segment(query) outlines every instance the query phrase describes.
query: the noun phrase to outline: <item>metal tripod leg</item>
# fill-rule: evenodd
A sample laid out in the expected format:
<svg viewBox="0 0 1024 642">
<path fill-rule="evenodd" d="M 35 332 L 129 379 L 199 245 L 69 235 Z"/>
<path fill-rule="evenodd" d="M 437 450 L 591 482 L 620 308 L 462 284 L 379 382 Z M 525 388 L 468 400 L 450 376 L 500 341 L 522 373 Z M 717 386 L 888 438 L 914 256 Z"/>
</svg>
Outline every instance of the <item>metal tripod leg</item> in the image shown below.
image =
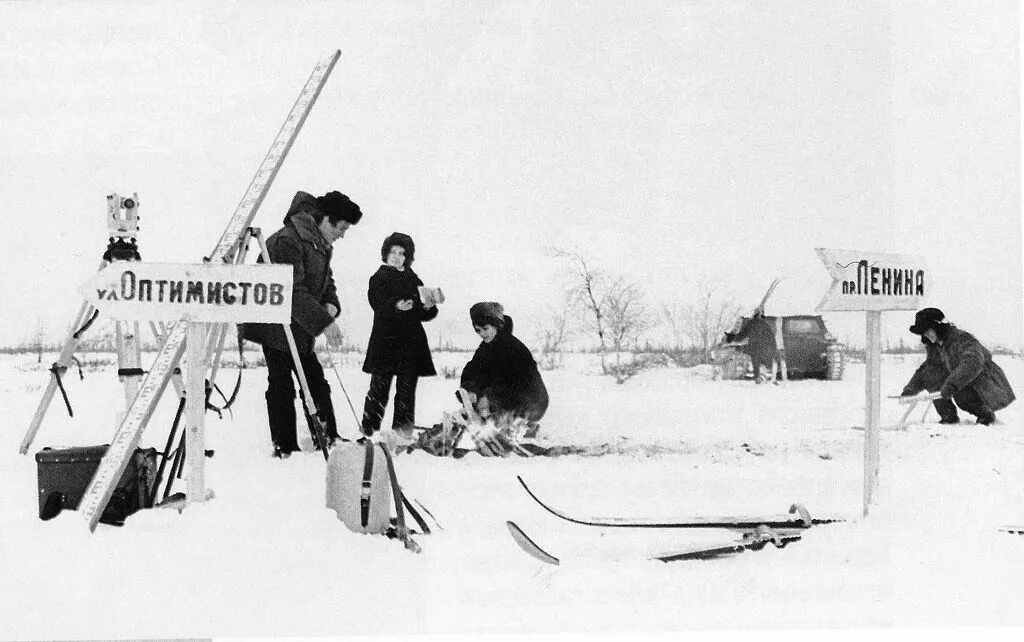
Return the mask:
<svg viewBox="0 0 1024 642">
<path fill-rule="evenodd" d="M 67 333 L 60 355 L 54 365 L 55 369 L 67 369 L 78 345 L 79 337 L 79 331 L 96 310 L 92 305 L 84 301 Z M 57 372 L 51 371 L 49 382 L 41 400 L 20 445 L 19 454 L 25 454 L 33 442 L 50 403 L 58 388 L 59 382 Z M 103 268 L 108 262 L 101 261 L 99 269 Z"/>
</svg>

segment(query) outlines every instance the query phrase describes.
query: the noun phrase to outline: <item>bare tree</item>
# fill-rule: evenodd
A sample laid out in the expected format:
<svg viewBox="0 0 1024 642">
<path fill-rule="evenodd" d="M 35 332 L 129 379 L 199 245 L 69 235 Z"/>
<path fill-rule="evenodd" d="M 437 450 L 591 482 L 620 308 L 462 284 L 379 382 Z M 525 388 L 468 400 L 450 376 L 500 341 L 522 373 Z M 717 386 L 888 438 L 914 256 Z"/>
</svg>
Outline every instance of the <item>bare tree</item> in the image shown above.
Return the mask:
<svg viewBox="0 0 1024 642">
<path fill-rule="evenodd" d="M 634 346 L 639 340 L 641 334 L 653 325 L 653 321 L 643 301 L 643 296 L 638 285 L 620 276 L 609 283 L 604 295 L 605 316 L 609 341 L 615 352 L 616 363 L 615 368 L 616 373 L 622 372 L 621 353 L 625 348 Z"/>
<path fill-rule="evenodd" d="M 620 383 L 625 380 L 622 376 L 621 351 L 628 345 L 637 341 L 641 333 L 652 325 L 649 313 L 643 303 L 641 290 L 635 283 L 623 277 L 614 277 L 594 267 L 581 254 L 556 248 L 552 252 L 553 256 L 568 262 L 572 275 L 572 284 L 568 293 L 569 301 L 583 312 L 583 326 L 596 335 L 603 374 L 615 374 Z M 616 351 L 616 364 L 612 369 L 607 365 L 606 356 L 609 346 Z"/>
<path fill-rule="evenodd" d="M 539 362 L 540 367 L 547 370 L 552 370 L 562 365 L 562 352 L 564 344 L 572 334 L 569 324 L 570 312 L 570 301 L 566 300 L 560 309 L 549 307 L 541 317 L 535 320 L 536 325 L 538 328 L 537 337 L 540 348 L 541 358 Z"/>
<path fill-rule="evenodd" d="M 583 313 L 583 326 L 596 334 L 603 373 L 607 372 L 605 360 L 606 345 L 605 334 L 604 304 L 601 292 L 605 277 L 603 273 L 589 265 L 584 257 L 577 253 L 558 248 L 551 250 L 554 256 L 567 262 L 572 274 L 572 282 L 567 294 L 570 304 L 580 309 Z"/>
<path fill-rule="evenodd" d="M 450 320 L 437 326 L 437 337 L 434 349 L 438 351 L 447 351 L 449 352 L 458 351 L 455 339 L 461 328 L 461 324 L 454 320 Z"/>
<path fill-rule="evenodd" d="M 678 345 L 688 344 L 697 349 L 701 363 L 709 363 L 711 356 L 711 350 L 725 333 L 733 327 L 736 319 L 741 313 L 741 308 L 734 302 L 716 297 L 710 288 L 704 285 L 698 287 L 696 300 L 689 303 L 679 303 L 663 306 L 662 310 L 663 316 Z"/>
<path fill-rule="evenodd" d="M 41 316 L 37 316 L 32 341 L 33 346 L 37 354 L 37 363 L 42 363 L 42 357 L 46 342 L 46 329 L 45 324 Z"/>
</svg>

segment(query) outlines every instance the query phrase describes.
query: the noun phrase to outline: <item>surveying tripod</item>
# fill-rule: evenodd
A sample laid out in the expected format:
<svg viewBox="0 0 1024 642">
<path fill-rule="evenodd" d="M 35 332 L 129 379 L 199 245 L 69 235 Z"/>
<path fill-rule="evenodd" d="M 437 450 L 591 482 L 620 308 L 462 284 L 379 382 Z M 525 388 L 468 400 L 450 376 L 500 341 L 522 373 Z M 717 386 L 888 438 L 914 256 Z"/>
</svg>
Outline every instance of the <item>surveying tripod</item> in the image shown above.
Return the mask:
<svg viewBox="0 0 1024 642">
<path fill-rule="evenodd" d="M 99 316 L 99 311 L 86 300 L 72 321 L 57 359 L 49 369 L 50 378 L 46 389 L 21 443 L 19 452 L 24 455 L 32 443 L 54 395 L 59 390 L 70 417 L 75 415 L 61 379 L 71 366 L 84 334 Z M 111 263 L 119 261 L 141 261 L 138 246 L 139 201 L 137 192 L 130 197 L 121 197 L 117 192 L 107 196 L 107 209 L 106 222 L 109 240 L 98 269 L 102 269 Z M 140 377 L 144 374 L 141 368 L 141 351 L 138 322 L 116 321 L 115 326 L 115 337 L 118 360 L 118 376 L 123 385 L 126 408 L 137 394 Z M 160 341 L 160 335 L 155 325 L 150 325 L 156 339 Z"/>
<path fill-rule="evenodd" d="M 209 381 L 214 382 L 229 323 L 197 324 L 181 318 L 159 332 L 160 348 L 148 371 L 144 372 L 141 381 L 131 378 L 134 389 L 128 406 L 92 479 L 82 496 L 78 509 L 85 517 L 90 530 L 94 530 L 102 513 L 129 461 L 153 412 L 169 381 L 173 379 L 179 390 L 179 402 L 185 395 L 187 424 L 183 437 L 193 455 L 188 482 L 187 502 L 204 501 L 207 497 L 202 466 L 204 458 L 202 419 L 205 410 L 204 377 L 194 376 L 212 367 Z M 255 233 L 262 244 L 262 236 L 249 226 L 340 55 L 340 51 L 335 51 L 315 66 L 225 229 L 210 254 L 203 261 L 207 263 L 241 263 L 245 257 L 248 240 Z M 79 312 L 51 375 L 51 381 L 19 450 L 24 455 L 34 439 L 45 411 L 59 385 L 60 367 L 67 368 L 82 332 L 95 318 L 96 310 L 87 302 Z M 323 435 L 322 426 L 302 371 L 290 325 L 284 322 L 283 327 L 303 392 L 303 400 L 312 431 L 320 435 L 319 444 L 326 459 L 329 445 Z M 187 385 L 180 387 L 178 365 L 184 354 L 189 378 Z M 119 371 L 138 367 L 126 359 Z M 264 261 L 269 259 L 263 246 Z"/>
</svg>

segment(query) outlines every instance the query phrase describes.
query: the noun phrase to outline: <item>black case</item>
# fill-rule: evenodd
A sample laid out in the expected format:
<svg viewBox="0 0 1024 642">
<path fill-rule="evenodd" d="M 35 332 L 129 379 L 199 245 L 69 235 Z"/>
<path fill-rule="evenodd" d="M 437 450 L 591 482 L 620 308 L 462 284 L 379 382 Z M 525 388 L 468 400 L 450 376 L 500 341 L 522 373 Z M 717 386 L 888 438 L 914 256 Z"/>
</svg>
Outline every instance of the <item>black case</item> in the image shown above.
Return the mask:
<svg viewBox="0 0 1024 642">
<path fill-rule="evenodd" d="M 37 463 L 39 511 L 40 519 L 49 519 L 55 516 L 63 509 L 75 510 L 109 445 L 59 449 L 45 448 L 34 455 Z M 142 508 L 151 507 L 149 499 L 155 479 L 157 451 L 152 448 L 137 448 L 128 463 L 100 519 L 104 523 L 121 525 L 127 516 Z"/>
</svg>

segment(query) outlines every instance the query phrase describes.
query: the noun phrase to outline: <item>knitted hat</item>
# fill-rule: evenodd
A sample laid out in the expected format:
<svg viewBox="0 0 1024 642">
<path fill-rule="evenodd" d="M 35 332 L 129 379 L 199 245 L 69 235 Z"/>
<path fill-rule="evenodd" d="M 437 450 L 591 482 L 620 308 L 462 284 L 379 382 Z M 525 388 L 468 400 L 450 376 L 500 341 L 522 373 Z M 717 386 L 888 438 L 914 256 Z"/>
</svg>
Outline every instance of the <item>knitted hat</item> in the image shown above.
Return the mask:
<svg viewBox="0 0 1024 642">
<path fill-rule="evenodd" d="M 362 217 L 362 213 L 359 206 L 345 195 L 337 191 L 331 191 L 322 196 L 316 198 L 316 204 L 332 224 L 337 224 L 338 220 L 343 220 L 353 225 L 357 224 Z"/>
<path fill-rule="evenodd" d="M 403 247 L 405 251 L 405 262 L 404 267 L 409 268 L 413 262 L 415 251 L 415 245 L 413 240 L 410 236 L 403 233 L 395 232 L 386 237 L 381 247 L 381 262 L 385 262 L 392 246 L 398 246 Z"/>
<path fill-rule="evenodd" d="M 474 326 L 482 327 L 486 325 L 490 325 L 500 330 L 505 326 L 505 317 L 503 309 L 500 303 L 494 302 L 479 302 L 470 307 L 470 314 L 471 320 Z"/>
<path fill-rule="evenodd" d="M 934 329 L 946 323 L 944 315 L 940 309 L 934 308 L 924 308 L 916 313 L 914 325 L 909 327 L 909 332 L 921 335 L 929 329 Z"/>
</svg>

